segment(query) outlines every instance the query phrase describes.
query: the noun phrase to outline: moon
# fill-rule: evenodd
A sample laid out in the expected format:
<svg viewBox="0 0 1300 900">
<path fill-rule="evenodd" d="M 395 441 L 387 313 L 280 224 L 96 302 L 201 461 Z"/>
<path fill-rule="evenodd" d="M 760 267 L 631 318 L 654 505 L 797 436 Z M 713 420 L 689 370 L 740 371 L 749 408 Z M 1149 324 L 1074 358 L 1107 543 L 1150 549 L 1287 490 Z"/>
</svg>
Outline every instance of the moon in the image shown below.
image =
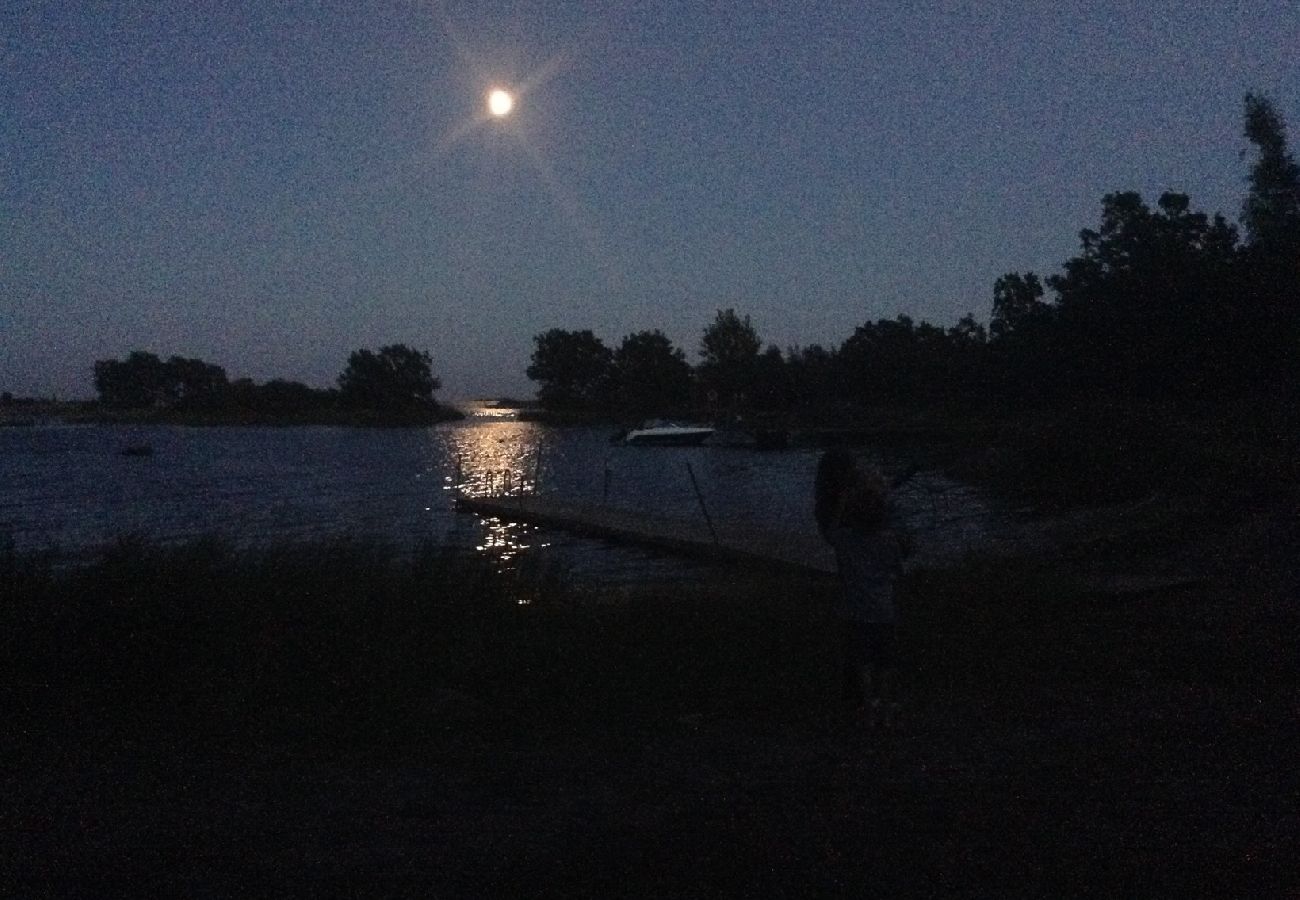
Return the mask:
<svg viewBox="0 0 1300 900">
<path fill-rule="evenodd" d="M 491 115 L 499 118 L 505 116 L 512 110 L 514 103 L 514 98 L 510 93 L 502 89 L 493 89 L 488 96 L 488 109 Z"/>
</svg>

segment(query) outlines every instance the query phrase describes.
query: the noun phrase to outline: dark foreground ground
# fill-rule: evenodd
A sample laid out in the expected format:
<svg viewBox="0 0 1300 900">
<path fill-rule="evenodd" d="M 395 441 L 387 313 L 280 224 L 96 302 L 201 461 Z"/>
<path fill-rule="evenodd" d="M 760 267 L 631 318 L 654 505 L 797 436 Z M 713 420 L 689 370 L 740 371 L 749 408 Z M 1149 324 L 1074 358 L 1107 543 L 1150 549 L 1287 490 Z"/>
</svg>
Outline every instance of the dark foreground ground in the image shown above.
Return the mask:
<svg viewBox="0 0 1300 900">
<path fill-rule="evenodd" d="M 124 543 L 86 573 L 56 576 L 31 559 L 4 560 L 3 683 L 7 713 L 0 825 L 0 895 L 23 896 L 409 895 L 414 896 L 1297 896 L 1297 623 L 1294 566 L 1252 556 L 1279 538 L 1276 523 L 1245 530 L 1240 557 L 1205 566 L 1197 583 L 1119 594 L 1099 591 L 1077 573 L 1133 563 L 1101 544 L 1085 559 L 974 561 L 951 571 L 913 574 L 903 588 L 910 699 L 900 728 L 875 733 L 837 703 L 834 632 L 826 582 L 724 570 L 705 583 L 597 592 L 533 573 L 502 578 L 482 563 L 429 552 L 409 561 L 361 544 L 237 553 L 212 542 L 166 552 Z"/>
</svg>

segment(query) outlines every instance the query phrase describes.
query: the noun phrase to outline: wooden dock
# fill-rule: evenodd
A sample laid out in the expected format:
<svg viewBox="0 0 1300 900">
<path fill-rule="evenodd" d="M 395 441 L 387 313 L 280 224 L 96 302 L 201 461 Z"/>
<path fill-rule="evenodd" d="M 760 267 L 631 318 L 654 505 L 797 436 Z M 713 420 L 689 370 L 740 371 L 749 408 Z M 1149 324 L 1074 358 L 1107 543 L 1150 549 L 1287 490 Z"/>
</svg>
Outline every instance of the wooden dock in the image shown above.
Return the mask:
<svg viewBox="0 0 1300 900">
<path fill-rule="evenodd" d="M 491 497 L 460 496 L 457 500 L 458 509 L 484 515 L 556 528 L 575 533 L 643 546 L 696 558 L 767 565 L 783 569 L 822 574 L 835 573 L 834 556 L 829 547 L 815 535 L 777 533 L 752 525 L 727 521 L 714 523 L 716 539 L 701 515 L 696 520 L 662 516 L 590 502 L 581 502 L 543 495 L 511 495 Z"/>
</svg>

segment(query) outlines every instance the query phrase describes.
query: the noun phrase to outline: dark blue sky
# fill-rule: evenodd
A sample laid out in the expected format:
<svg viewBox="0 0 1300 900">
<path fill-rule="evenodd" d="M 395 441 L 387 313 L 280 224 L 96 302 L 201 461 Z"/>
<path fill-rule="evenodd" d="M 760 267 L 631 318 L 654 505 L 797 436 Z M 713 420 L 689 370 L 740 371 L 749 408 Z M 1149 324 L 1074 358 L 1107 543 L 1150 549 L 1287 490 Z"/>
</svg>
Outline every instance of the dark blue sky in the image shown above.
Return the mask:
<svg viewBox="0 0 1300 900">
<path fill-rule="evenodd" d="M 1270 95 L 1300 144 L 1300 4 L 1279 0 L 1148 2 L 559 3 L 293 2 L 6 3 L 0 17 L 0 389 L 23 395 L 92 396 L 91 364 L 136 349 L 204 358 L 237 375 L 331 384 L 352 349 L 401 341 L 430 351 L 447 396 L 531 392 L 525 373 L 534 334 L 552 327 L 593 330 L 612 345 L 632 331 L 660 327 L 695 360 L 700 332 L 722 306 L 749 314 L 766 343 L 837 345 L 864 321 L 904 313 L 948 326 L 967 311 L 986 321 L 994 279 L 1008 270 L 1051 272 L 1076 251 L 1078 229 L 1096 225 L 1102 195 L 1113 190 L 1187 191 L 1195 208 L 1236 218 L 1244 191 L 1242 96 L 1248 89 Z M 512 117 L 482 122 L 485 93 L 495 84 L 525 88 Z"/>
</svg>

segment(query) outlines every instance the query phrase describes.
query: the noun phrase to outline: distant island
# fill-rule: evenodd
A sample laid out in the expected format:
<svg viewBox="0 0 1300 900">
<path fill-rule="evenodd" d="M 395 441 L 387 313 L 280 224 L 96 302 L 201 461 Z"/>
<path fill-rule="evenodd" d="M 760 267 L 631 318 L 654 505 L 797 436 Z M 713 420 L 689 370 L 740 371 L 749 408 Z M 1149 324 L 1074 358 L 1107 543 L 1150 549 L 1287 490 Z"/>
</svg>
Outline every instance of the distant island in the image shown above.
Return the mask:
<svg viewBox="0 0 1300 900">
<path fill-rule="evenodd" d="M 223 426 L 275 425 L 279 426 L 328 425 L 359 427 L 421 427 L 465 417 L 463 413 L 434 399 L 441 382 L 433 375 L 429 354 L 397 343 L 373 351 L 362 348 L 351 353 L 334 389 L 315 389 L 299 382 L 277 379 L 258 384 L 247 378 L 229 380 L 224 367 L 176 355 L 164 360 L 152 352 L 133 351 L 123 360 L 100 360 L 94 364 L 94 381 L 98 396 L 94 401 L 61 402 L 0 395 L 0 425 L 19 426 L 54 420 L 77 424 L 169 424 Z"/>
</svg>

